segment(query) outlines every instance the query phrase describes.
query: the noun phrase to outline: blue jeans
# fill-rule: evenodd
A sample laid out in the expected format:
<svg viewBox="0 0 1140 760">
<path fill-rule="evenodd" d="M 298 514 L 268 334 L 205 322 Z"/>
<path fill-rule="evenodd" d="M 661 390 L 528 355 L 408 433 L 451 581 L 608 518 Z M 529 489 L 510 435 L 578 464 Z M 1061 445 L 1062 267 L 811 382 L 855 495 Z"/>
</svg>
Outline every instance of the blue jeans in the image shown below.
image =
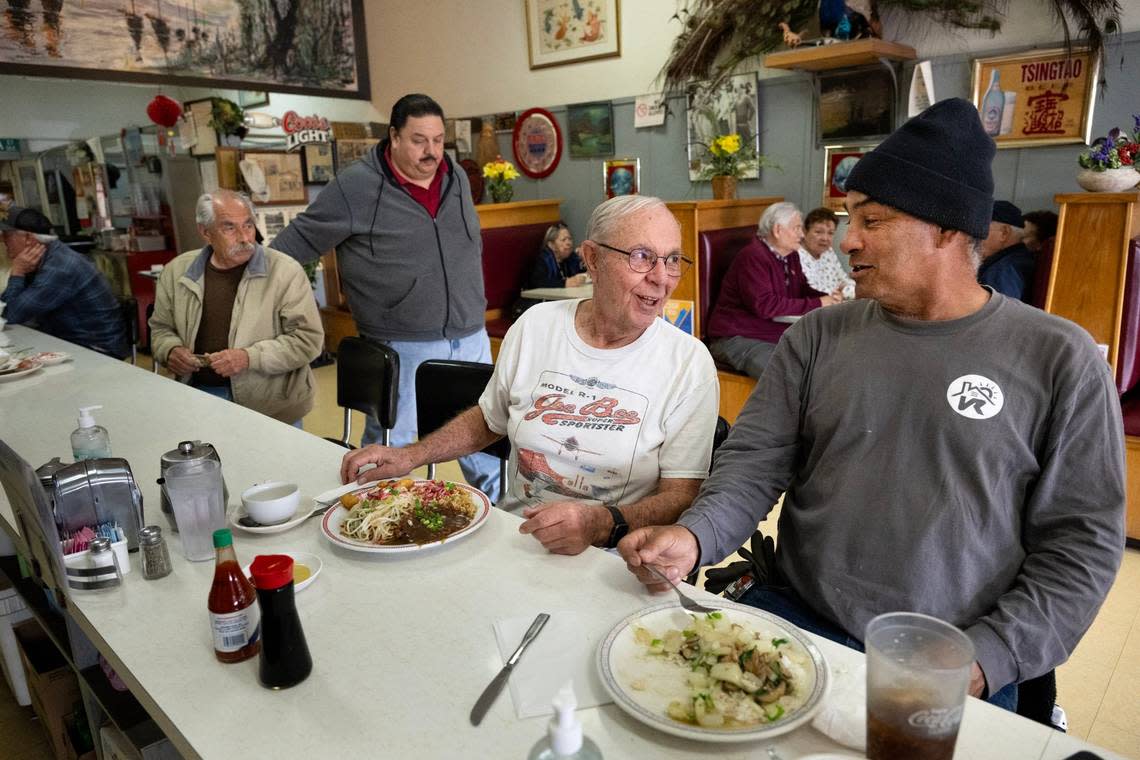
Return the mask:
<svg viewBox="0 0 1140 760">
<path fill-rule="evenodd" d="M 378 341 L 394 349 L 400 357 L 399 388 L 396 423 L 390 434 L 390 442 L 393 447 L 405 446 L 415 441 L 418 433 L 415 388 L 416 371 L 421 363 L 430 359 L 445 359 L 488 363 L 492 362 L 489 339 L 485 329 L 463 338 L 426 341 Z M 487 494 L 492 503 L 499 502 L 499 459 L 483 453 L 477 453 L 459 458 L 459 463 L 467 482 Z M 382 440 L 382 429 L 377 418 L 368 416 L 361 445 L 375 443 Z"/>
<path fill-rule="evenodd" d="M 232 390 L 228 384 L 221 386 L 192 386 L 211 395 L 228 401 L 233 402 Z M 299 429 L 303 429 L 302 420 L 299 419 L 290 424 Z"/>
<path fill-rule="evenodd" d="M 766 610 L 792 623 L 798 627 L 861 652 L 865 651 L 861 641 L 852 637 L 839 627 L 815 613 L 794 590 L 786 586 L 763 586 L 754 583 L 738 600 L 740 603 Z M 1006 686 L 988 697 L 987 702 L 1012 712 L 1016 712 L 1018 692 L 1016 683 Z"/>
</svg>

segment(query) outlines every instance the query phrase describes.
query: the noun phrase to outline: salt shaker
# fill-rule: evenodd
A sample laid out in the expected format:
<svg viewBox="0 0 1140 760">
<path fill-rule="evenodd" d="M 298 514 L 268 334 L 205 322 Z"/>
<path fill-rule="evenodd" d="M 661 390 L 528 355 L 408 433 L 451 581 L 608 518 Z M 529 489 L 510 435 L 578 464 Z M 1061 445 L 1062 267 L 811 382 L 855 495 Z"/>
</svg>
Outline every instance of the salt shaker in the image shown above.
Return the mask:
<svg viewBox="0 0 1140 760">
<path fill-rule="evenodd" d="M 139 532 L 140 551 L 142 556 L 143 577 L 148 580 L 152 580 L 164 577 L 170 573 L 172 569 L 168 548 L 160 527 L 154 525 L 143 528 Z"/>
<path fill-rule="evenodd" d="M 122 574 L 111 546 L 111 541 L 103 536 L 92 539 L 88 547 L 88 562 L 90 570 L 95 571 L 103 570 L 103 572 L 88 573 L 88 588 L 104 588 L 119 585 L 122 581 Z"/>
</svg>

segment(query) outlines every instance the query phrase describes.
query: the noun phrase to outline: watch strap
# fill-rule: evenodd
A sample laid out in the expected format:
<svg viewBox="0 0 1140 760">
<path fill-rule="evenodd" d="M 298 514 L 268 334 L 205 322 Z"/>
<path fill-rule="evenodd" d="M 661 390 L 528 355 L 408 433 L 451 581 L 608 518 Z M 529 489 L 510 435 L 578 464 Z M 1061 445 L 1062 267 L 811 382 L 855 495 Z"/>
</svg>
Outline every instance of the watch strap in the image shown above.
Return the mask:
<svg viewBox="0 0 1140 760">
<path fill-rule="evenodd" d="M 604 548 L 615 548 L 617 544 L 629 531 L 629 527 L 628 523 L 619 509 L 615 506 L 605 505 L 612 517 L 614 523 L 607 541 Z"/>
</svg>

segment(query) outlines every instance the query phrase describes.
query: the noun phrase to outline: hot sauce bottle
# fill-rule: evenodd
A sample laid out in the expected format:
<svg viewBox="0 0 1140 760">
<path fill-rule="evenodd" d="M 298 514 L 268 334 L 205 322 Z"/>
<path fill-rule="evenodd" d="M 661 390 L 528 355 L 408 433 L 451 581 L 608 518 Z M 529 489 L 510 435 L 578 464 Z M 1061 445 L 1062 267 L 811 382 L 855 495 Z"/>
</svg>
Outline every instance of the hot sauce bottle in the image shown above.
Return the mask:
<svg viewBox="0 0 1140 760">
<path fill-rule="evenodd" d="M 216 657 L 222 663 L 234 663 L 246 660 L 258 654 L 261 646 L 260 635 L 260 616 L 254 587 L 244 575 L 237 561 L 232 542 L 232 532 L 228 529 L 221 529 L 213 532 L 213 541 L 216 553 L 215 573 L 208 599 L 208 605 Z"/>
</svg>

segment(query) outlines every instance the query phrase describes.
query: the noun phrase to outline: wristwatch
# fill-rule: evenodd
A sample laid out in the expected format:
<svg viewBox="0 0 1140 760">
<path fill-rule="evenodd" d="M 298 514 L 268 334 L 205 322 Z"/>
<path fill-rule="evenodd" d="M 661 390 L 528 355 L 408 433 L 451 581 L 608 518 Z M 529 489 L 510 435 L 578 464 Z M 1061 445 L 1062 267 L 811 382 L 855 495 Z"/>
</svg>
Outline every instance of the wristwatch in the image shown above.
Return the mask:
<svg viewBox="0 0 1140 760">
<path fill-rule="evenodd" d="M 616 507 L 607 505 L 606 507 L 611 514 L 614 523 L 609 536 L 604 546 L 606 548 L 615 548 L 618 543 L 629 531 L 629 525 L 620 510 Z"/>
</svg>

